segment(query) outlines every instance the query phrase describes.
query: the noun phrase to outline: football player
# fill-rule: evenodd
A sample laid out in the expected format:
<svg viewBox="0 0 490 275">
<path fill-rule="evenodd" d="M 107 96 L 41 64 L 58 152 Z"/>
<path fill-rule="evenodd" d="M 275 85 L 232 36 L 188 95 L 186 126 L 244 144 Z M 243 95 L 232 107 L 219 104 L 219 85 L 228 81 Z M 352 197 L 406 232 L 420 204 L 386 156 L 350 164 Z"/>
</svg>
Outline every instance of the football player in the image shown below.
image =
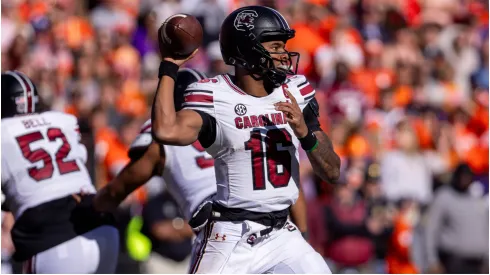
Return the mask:
<svg viewBox="0 0 490 275">
<path fill-rule="evenodd" d="M 220 46 L 225 63 L 235 67 L 235 76 L 225 74 L 190 85 L 185 94 L 184 110 L 176 112 L 173 104 L 174 96 L 173 90 L 178 69 L 195 54 L 183 59 L 174 58 L 161 42 L 160 49 L 163 58 L 159 72 L 160 80 L 152 110 L 152 133 L 155 141 L 164 144 L 186 146 L 197 140 L 215 160 L 217 187 L 217 192 L 209 215 L 210 221 L 200 233 L 197 240 L 201 245 L 197 252 L 191 272 L 196 273 L 330 273 L 329 268 L 323 259 L 302 237 L 294 224 L 288 220 L 289 208 L 298 199 L 299 173 L 298 146 L 302 147 L 306 152 L 316 174 L 324 180 L 335 183 L 340 173 L 340 160 L 334 151 L 331 141 L 318 125 L 318 105 L 315 99 L 315 91 L 304 76 L 295 74 L 299 54 L 287 51 L 285 47 L 287 41 L 294 37 L 294 32 L 281 14 L 271 8 L 259 6 L 247 6 L 234 11 L 223 22 L 220 34 Z"/>
<path fill-rule="evenodd" d="M 188 146 L 163 146 L 153 141 L 151 134 L 151 119 L 142 126 L 141 132 L 132 144 L 128 153 L 131 161 L 118 176 L 98 192 L 94 200 L 95 208 L 100 211 L 114 211 L 121 202 L 132 192 L 155 176 L 161 176 L 166 181 L 169 192 L 174 196 L 186 218 L 195 232 L 199 232 L 208 220 L 208 215 L 199 215 L 201 209 L 213 206 L 208 203 L 216 193 L 216 181 L 214 167 L 214 160 L 204 149 L 198 140 Z M 174 92 L 175 109 L 180 110 L 184 100 L 184 92 L 191 83 L 206 80 L 204 74 L 192 69 L 186 68 L 179 70 Z M 294 204 L 292 216 L 301 223 L 301 232 L 306 233 L 305 209 L 304 201 Z M 199 248 L 199 243 L 194 243 L 194 249 Z M 181 234 L 188 234 L 184 227 Z"/>
<path fill-rule="evenodd" d="M 114 273 L 116 265 L 119 246 L 118 230 L 113 226 L 113 217 L 104 213 L 97 213 L 92 206 L 92 201 L 95 191 L 85 164 L 87 157 L 86 148 L 81 144 L 77 120 L 74 116 L 59 112 L 42 110 L 36 87 L 26 75 L 18 71 L 8 71 L 1 74 L 2 173 L 2 191 L 5 196 L 5 205 L 15 218 L 15 223 L 10 233 L 15 247 L 14 260 L 24 262 L 24 273 Z"/>
<path fill-rule="evenodd" d="M 151 119 L 142 126 L 140 133 L 133 142 L 128 153 L 131 160 L 123 169 L 116 178 L 99 191 L 94 201 L 95 208 L 100 211 L 114 211 L 121 202 L 132 192 L 147 182 L 154 176 L 161 176 L 165 180 L 169 192 L 174 196 L 187 220 L 191 219 L 200 205 L 216 193 L 216 183 L 214 169 L 214 159 L 207 153 L 197 140 L 188 146 L 163 146 L 153 141 L 151 134 Z M 179 109 L 183 102 L 183 94 L 189 84 L 206 78 L 198 71 L 186 68 L 178 71 L 178 79 L 175 86 L 175 108 Z"/>
</svg>

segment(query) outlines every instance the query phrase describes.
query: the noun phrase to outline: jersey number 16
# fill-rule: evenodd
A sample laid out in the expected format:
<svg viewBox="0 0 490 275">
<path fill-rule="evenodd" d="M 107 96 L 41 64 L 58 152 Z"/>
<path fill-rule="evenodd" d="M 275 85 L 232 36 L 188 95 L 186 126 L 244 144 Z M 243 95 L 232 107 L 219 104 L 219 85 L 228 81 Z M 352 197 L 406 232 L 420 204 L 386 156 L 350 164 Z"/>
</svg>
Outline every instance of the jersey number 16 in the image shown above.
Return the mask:
<svg viewBox="0 0 490 275">
<path fill-rule="evenodd" d="M 245 144 L 245 149 L 251 151 L 251 156 L 253 180 L 253 186 L 254 190 L 264 190 L 266 187 L 265 178 L 267 173 L 268 181 L 276 188 L 287 187 L 291 176 L 292 157 L 287 147 L 293 146 L 292 137 L 286 129 L 272 129 L 267 131 L 265 137 L 263 137 L 260 130 L 251 131 L 249 140 Z M 264 144 L 266 147 L 264 152 L 263 148 Z M 267 165 L 263 165 L 265 161 Z"/>
</svg>

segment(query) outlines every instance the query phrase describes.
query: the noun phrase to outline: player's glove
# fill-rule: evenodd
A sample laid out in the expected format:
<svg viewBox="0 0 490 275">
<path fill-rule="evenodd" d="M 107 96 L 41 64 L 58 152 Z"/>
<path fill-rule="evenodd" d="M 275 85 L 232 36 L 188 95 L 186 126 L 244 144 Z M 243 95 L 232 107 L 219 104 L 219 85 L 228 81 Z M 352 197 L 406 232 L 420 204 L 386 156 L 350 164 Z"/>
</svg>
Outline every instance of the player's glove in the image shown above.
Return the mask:
<svg viewBox="0 0 490 275">
<path fill-rule="evenodd" d="M 198 207 L 198 208 L 191 219 L 190 218 L 189 224 L 193 230 L 196 233 L 203 229 L 209 221 L 211 217 L 212 213 L 212 207 L 213 203 L 210 201 L 206 201 Z"/>
</svg>

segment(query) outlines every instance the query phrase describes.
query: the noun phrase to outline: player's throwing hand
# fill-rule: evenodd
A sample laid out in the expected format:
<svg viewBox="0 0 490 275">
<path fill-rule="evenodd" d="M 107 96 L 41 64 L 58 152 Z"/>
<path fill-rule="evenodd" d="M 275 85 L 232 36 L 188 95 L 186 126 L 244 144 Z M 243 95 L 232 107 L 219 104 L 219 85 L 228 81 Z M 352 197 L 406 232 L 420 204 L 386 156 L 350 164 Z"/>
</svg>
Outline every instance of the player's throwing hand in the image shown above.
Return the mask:
<svg viewBox="0 0 490 275">
<path fill-rule="evenodd" d="M 295 133 L 296 137 L 301 138 L 305 137 L 308 133 L 308 128 L 306 124 L 304 119 L 303 114 L 296 100 L 292 94 L 287 90 L 285 90 L 287 94 L 291 101 L 292 102 L 280 102 L 275 104 L 276 110 L 281 111 L 286 115 L 286 120 L 289 124 Z"/>
</svg>

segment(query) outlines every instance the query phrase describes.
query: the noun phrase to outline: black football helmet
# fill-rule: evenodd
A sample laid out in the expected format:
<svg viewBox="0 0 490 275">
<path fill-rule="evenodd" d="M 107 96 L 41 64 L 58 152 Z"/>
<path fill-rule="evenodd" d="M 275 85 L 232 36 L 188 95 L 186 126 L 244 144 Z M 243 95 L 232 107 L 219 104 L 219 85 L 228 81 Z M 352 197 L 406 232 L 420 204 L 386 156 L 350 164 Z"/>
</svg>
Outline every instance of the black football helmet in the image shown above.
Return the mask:
<svg viewBox="0 0 490 275">
<path fill-rule="evenodd" d="M 193 69 L 187 68 L 183 68 L 178 71 L 177 78 L 175 83 L 174 92 L 174 102 L 175 110 L 178 111 L 182 109 L 182 105 L 184 102 L 184 94 L 187 87 L 191 84 L 199 81 L 203 79 L 207 78 L 205 74 Z"/>
<path fill-rule="evenodd" d="M 1 107 L 1 118 L 7 118 L 19 115 L 34 113 L 39 111 L 39 98 L 37 89 L 29 77 L 27 77 L 24 73 L 17 71 L 7 71 L 1 74 L 1 96 L 2 100 Z"/>
<path fill-rule="evenodd" d="M 299 53 L 295 52 L 268 52 L 261 44 L 262 42 L 275 41 L 287 41 L 295 36 L 295 31 L 291 29 L 283 16 L 278 12 L 272 8 L 261 6 L 246 6 L 238 9 L 231 13 L 224 21 L 222 25 L 219 39 L 221 51 L 225 63 L 229 65 L 242 67 L 249 71 L 255 79 L 265 79 L 270 81 L 274 86 L 278 86 L 284 83 L 288 74 L 296 74 L 299 57 Z M 275 67 L 271 54 L 287 54 L 287 70 Z M 297 58 L 295 64 L 293 64 L 293 58 Z"/>
</svg>

